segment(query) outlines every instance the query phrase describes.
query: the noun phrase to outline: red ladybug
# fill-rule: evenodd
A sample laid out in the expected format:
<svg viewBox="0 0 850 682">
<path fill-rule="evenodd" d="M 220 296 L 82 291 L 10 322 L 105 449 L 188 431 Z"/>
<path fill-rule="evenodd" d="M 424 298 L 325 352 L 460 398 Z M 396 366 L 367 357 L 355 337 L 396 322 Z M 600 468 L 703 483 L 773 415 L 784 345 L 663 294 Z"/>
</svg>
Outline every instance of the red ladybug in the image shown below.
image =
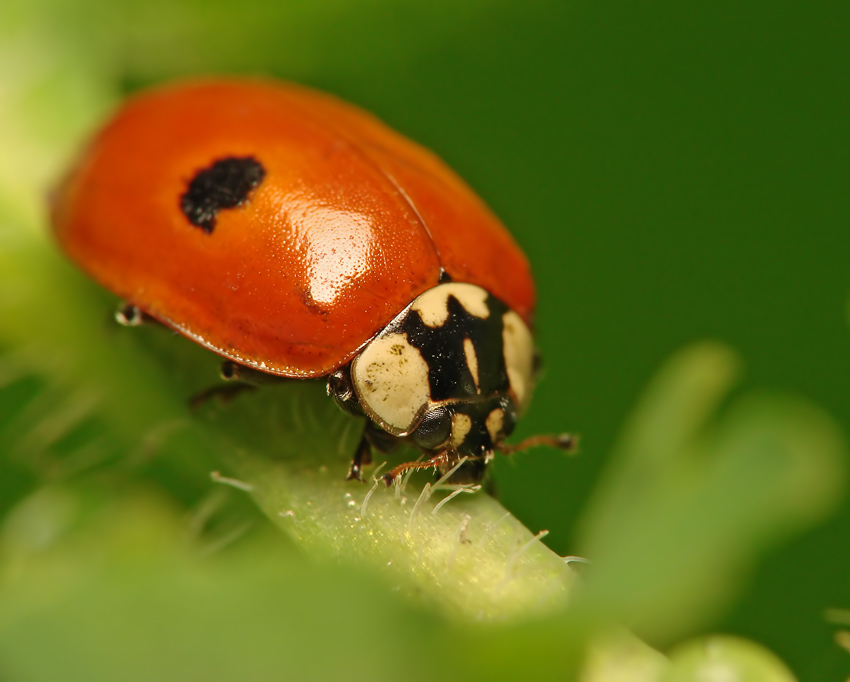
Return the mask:
<svg viewBox="0 0 850 682">
<path fill-rule="evenodd" d="M 170 85 L 133 97 L 100 132 L 58 191 L 53 208 L 53 228 L 62 247 L 90 275 L 137 310 L 209 348 L 239 366 L 289 378 L 328 377 L 328 391 L 345 409 L 368 418 L 349 476 L 359 479 L 372 447 L 384 449 L 401 439 L 411 440 L 430 456 L 426 461 L 398 466 L 386 477 L 387 483 L 406 468 L 433 467 L 446 471 L 465 457 L 466 476 L 479 479 L 494 452 L 514 449 L 502 444 L 529 400 L 533 383 L 534 350 L 530 328 L 535 296 L 528 262 L 506 229 L 469 187 L 433 154 L 386 127 L 371 115 L 329 96 L 290 84 L 258 80 L 213 80 Z M 568 448 L 569 436 L 541 439 Z"/>
</svg>

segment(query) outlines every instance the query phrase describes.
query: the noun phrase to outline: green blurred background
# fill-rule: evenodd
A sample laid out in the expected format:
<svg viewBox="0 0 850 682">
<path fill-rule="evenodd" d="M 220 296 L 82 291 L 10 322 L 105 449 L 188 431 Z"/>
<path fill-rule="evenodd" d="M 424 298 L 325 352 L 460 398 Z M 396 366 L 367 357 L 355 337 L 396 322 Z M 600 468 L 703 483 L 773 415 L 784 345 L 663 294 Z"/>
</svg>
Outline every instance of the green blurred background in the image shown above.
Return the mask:
<svg viewBox="0 0 850 682">
<path fill-rule="evenodd" d="M 87 80 L 68 76 L 66 88 L 80 87 L 79 108 L 68 110 L 70 124 L 85 128 L 95 110 L 140 87 L 179 75 L 203 73 L 264 73 L 308 83 L 361 105 L 407 135 L 436 151 L 472 185 L 509 226 L 531 260 L 539 289 L 538 338 L 547 368 L 520 435 L 568 429 L 582 435 L 581 456 L 569 460 L 546 450 L 495 462 L 494 475 L 501 501 L 532 529 L 549 528 L 547 544 L 562 555 L 576 552 L 572 523 L 586 503 L 626 415 L 649 378 L 668 355 L 695 339 L 718 339 L 738 350 L 745 364 L 743 388 L 785 389 L 809 397 L 846 427 L 850 424 L 847 255 L 850 247 L 847 149 L 850 4 L 838 1 L 563 2 L 344 0 L 221 0 L 27 3 L 5 0 L 0 38 L 7 80 L 38 68 L 39 44 L 49 44 L 65 61 L 66 74 L 88 73 Z M 836 646 L 823 609 L 850 605 L 850 505 L 846 503 L 830 521 L 762 559 L 737 605 L 710 628 L 753 638 L 780 654 L 804 679 L 839 679 L 850 674 L 850 655 Z"/>
</svg>

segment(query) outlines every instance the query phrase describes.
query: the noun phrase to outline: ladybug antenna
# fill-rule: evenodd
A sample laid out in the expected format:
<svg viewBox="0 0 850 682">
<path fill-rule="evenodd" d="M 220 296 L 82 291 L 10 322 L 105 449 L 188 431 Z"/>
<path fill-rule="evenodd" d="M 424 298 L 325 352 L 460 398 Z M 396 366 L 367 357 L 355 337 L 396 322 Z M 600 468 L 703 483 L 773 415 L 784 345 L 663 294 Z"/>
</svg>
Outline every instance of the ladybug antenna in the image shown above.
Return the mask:
<svg viewBox="0 0 850 682">
<path fill-rule="evenodd" d="M 566 433 L 555 435 L 538 435 L 529 437 L 514 445 L 508 444 L 501 444 L 497 447 L 497 451 L 502 454 L 511 454 L 533 447 L 544 445 L 559 449 L 571 454 L 575 454 L 577 450 L 577 437 Z"/>
</svg>

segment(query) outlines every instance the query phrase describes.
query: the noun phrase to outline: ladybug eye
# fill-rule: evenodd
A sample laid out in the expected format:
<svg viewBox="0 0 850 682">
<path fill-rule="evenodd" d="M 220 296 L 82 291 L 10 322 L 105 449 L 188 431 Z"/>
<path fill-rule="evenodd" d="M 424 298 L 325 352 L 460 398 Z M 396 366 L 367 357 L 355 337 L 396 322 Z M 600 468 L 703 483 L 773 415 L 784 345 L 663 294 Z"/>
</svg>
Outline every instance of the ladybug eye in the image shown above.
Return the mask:
<svg viewBox="0 0 850 682">
<path fill-rule="evenodd" d="M 347 369 L 341 369 L 328 376 L 326 388 L 327 394 L 335 400 L 341 409 L 352 414 L 362 415 L 362 409 L 356 397 L 351 381 L 349 373 Z"/>
<path fill-rule="evenodd" d="M 428 450 L 434 450 L 439 448 L 447 441 L 451 434 L 452 426 L 450 413 L 445 407 L 437 407 L 426 414 L 413 434 L 413 438 L 417 445 Z"/>
</svg>

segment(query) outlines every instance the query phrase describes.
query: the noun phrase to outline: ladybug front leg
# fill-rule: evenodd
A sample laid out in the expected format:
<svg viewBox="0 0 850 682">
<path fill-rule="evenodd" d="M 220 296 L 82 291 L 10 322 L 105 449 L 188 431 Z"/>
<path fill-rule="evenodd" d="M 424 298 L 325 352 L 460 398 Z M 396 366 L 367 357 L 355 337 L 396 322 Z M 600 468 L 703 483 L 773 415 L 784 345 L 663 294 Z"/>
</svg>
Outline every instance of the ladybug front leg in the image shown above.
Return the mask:
<svg viewBox="0 0 850 682">
<path fill-rule="evenodd" d="M 371 449 L 371 445 L 367 437 L 365 429 L 356 449 L 350 465 L 346 480 L 357 480 L 363 483 L 362 470 L 363 466 L 370 464 L 372 462 Z"/>
<path fill-rule="evenodd" d="M 456 462 L 457 458 L 453 454 L 446 450 L 427 460 L 421 461 L 416 461 L 404 463 L 395 467 L 387 473 L 382 476 L 383 481 L 388 488 L 396 480 L 399 475 L 409 470 L 418 470 L 430 468 L 438 469 L 452 463 Z"/>
<path fill-rule="evenodd" d="M 385 454 L 393 451 L 399 443 L 399 439 L 376 426 L 373 422 L 367 421 L 350 466 L 346 480 L 357 480 L 362 482 L 362 467 L 372 463 L 372 448 Z"/>
</svg>

